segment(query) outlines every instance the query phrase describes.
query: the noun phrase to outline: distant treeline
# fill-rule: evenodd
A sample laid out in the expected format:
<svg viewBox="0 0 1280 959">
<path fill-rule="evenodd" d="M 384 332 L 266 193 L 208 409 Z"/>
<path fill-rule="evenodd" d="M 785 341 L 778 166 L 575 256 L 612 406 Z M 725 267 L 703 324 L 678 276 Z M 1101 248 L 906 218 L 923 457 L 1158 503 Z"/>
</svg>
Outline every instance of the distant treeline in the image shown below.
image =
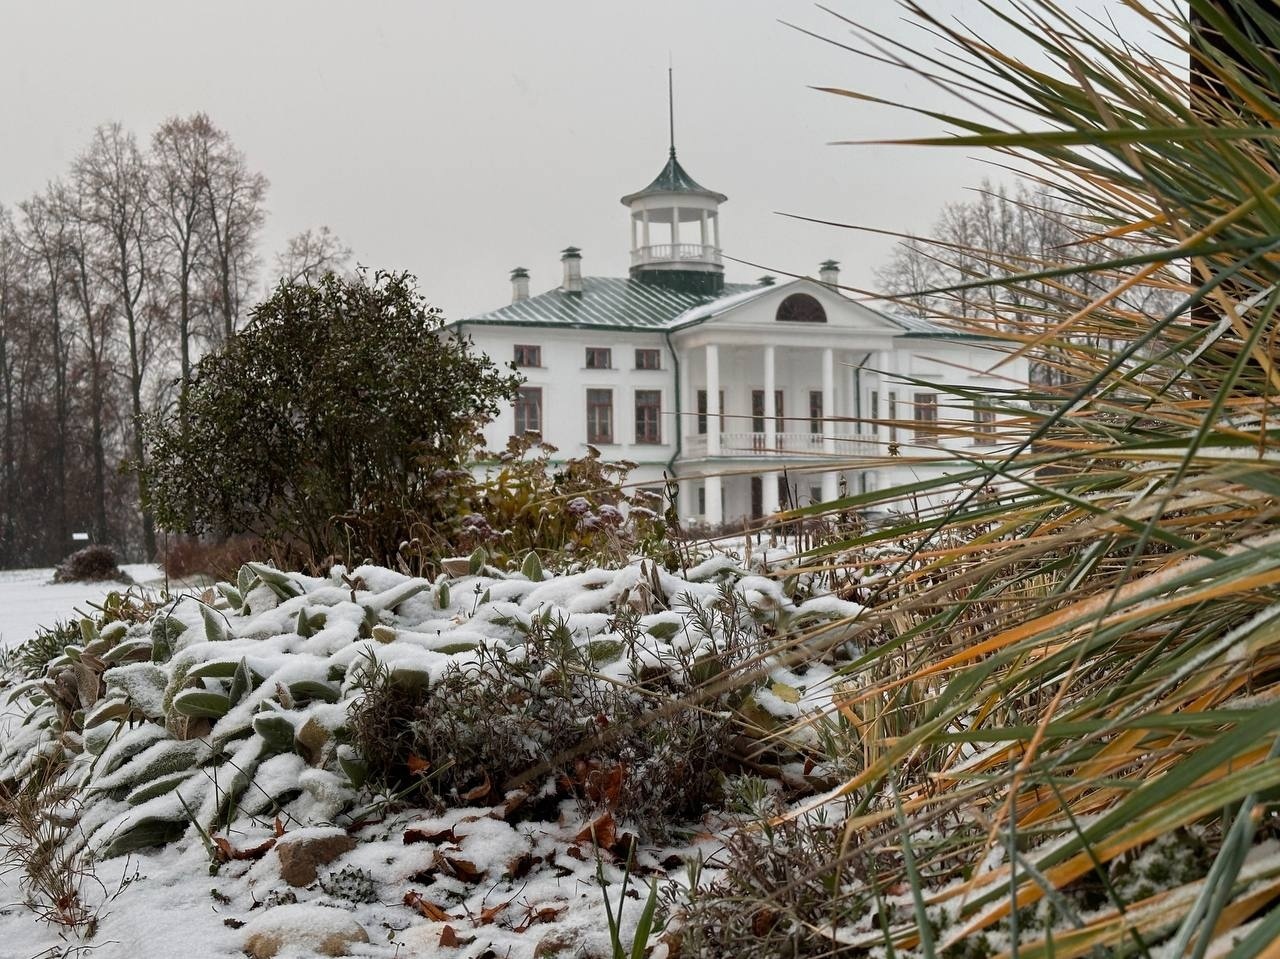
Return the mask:
<svg viewBox="0 0 1280 959">
<path fill-rule="evenodd" d="M 226 342 L 242 322 L 262 275 L 259 251 L 268 181 L 203 113 L 163 122 L 146 147 L 118 124 L 102 125 L 68 171 L 42 192 L 0 212 L 0 567 L 52 565 L 73 549 L 73 533 L 82 532 L 133 559 L 154 558 L 158 545 L 152 520 L 140 506 L 140 479 L 129 467 L 146 455 L 136 425 L 143 412 L 179 404 L 193 364 L 203 353 Z M 275 259 L 276 275 L 291 282 L 318 270 L 340 266 L 350 254 L 326 228 L 298 235 Z"/>
</svg>

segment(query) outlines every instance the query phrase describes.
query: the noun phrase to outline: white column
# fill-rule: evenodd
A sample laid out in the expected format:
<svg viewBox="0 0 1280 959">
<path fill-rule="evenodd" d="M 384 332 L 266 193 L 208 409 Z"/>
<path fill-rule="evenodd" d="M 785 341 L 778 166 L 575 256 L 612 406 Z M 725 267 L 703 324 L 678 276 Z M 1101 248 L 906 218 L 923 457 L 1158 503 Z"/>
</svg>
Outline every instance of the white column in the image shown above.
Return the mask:
<svg viewBox="0 0 1280 959">
<path fill-rule="evenodd" d="M 674 248 L 678 246 L 680 242 L 680 225 L 679 208 L 673 207 L 671 211 L 671 241 L 673 248 L 671 258 L 677 258 L 678 254 Z"/>
<path fill-rule="evenodd" d="M 705 349 L 706 355 L 707 426 L 707 451 L 709 456 L 721 456 L 720 409 L 720 387 L 718 345 L 708 344 Z"/>
<path fill-rule="evenodd" d="M 712 221 L 714 230 L 714 245 L 718 253 L 721 248 L 720 237 L 720 224 L 718 212 L 713 215 Z"/>
<path fill-rule="evenodd" d="M 776 399 L 775 350 L 774 345 L 767 345 L 764 350 L 764 449 L 767 455 L 771 455 L 777 450 L 777 437 L 776 420 L 777 414 Z M 768 515 L 777 512 L 779 505 L 777 473 L 769 472 L 762 475 L 762 504 L 764 513 Z"/>
<path fill-rule="evenodd" d="M 642 210 L 642 226 L 643 244 L 646 249 L 651 246 L 650 235 L 650 222 L 647 207 Z"/>
<path fill-rule="evenodd" d="M 829 347 L 822 350 L 822 382 L 824 423 L 823 436 L 823 452 L 829 457 L 835 458 L 834 422 L 830 419 L 835 413 L 834 350 Z M 822 473 L 822 494 L 825 501 L 836 499 L 838 486 L 838 474 L 833 470 Z"/>
<path fill-rule="evenodd" d="M 693 390 L 690 366 L 692 357 L 688 357 L 680 366 L 679 394 L 680 399 L 676 413 L 676 422 L 677 438 L 684 455 L 688 456 L 687 445 L 689 440 L 696 432 L 696 395 Z M 683 508 L 688 507 L 689 502 L 686 498 Z M 670 361 L 675 362 L 674 355 Z"/>
<path fill-rule="evenodd" d="M 707 430 L 707 452 L 709 458 L 718 458 L 721 453 L 720 412 L 720 384 L 718 346 L 709 343 L 706 347 Z M 723 522 L 722 480 L 719 475 L 706 475 L 704 482 L 705 510 L 704 521 L 710 525 L 718 525 Z M 708 473 L 718 468 L 719 464 L 713 461 L 706 464 Z"/>
<path fill-rule="evenodd" d="M 630 217 L 630 226 L 631 248 L 633 252 L 637 250 L 637 220 L 634 215 Z"/>
<path fill-rule="evenodd" d="M 708 245 L 709 236 L 708 233 L 708 214 L 706 210 L 702 210 L 700 216 L 700 242 L 704 250 L 703 256 L 705 253 L 705 249 Z"/>
</svg>

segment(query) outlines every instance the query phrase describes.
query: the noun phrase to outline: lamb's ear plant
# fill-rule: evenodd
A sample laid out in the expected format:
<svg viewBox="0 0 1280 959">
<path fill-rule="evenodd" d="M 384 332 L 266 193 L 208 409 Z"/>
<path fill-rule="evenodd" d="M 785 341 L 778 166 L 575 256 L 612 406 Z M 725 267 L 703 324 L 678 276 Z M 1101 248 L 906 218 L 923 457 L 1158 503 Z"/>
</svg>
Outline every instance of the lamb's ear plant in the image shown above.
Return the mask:
<svg viewBox="0 0 1280 959">
<path fill-rule="evenodd" d="M 951 475 L 784 513 L 784 523 L 825 515 L 836 529 L 850 513 L 898 508 L 887 521 L 830 538 L 809 554 L 813 571 L 870 568 L 866 613 L 849 626 L 862 653 L 844 672 L 837 712 L 864 746 L 835 793 L 859 801 L 845 826 L 846 843 L 874 859 L 872 930 L 853 944 L 890 953 L 926 948 L 919 909 L 944 910 L 953 919 L 936 945 L 939 955 L 1014 929 L 1018 956 L 1140 955 L 1164 945 L 1171 954 L 1253 956 L 1275 947 L 1280 881 L 1263 840 L 1275 838 L 1280 695 L 1280 366 L 1280 21 L 1272 4 L 1250 0 L 1117 0 L 1108 19 L 1050 0 L 978 5 L 990 28 L 955 22 L 950 4 L 901 0 L 910 35 L 892 36 L 840 22 L 838 44 L 902 68 L 955 95 L 953 110 L 897 104 L 937 131 L 897 145 L 991 154 L 1003 170 L 1017 170 L 1062 201 L 1074 240 L 1031 257 L 937 244 L 929 252 L 961 274 L 961 281 L 922 291 L 954 316 L 981 294 L 981 319 L 935 318 L 1051 369 L 1053 384 L 981 398 L 997 415 L 995 445 L 954 451 Z M 1160 864 L 1191 834 L 1209 850 L 1193 869 L 1155 868 L 1163 884 L 1120 883 L 1127 871 Z M 971 397 L 955 390 L 949 435 L 976 438 Z M 1030 923 L 1033 906 L 1047 898 L 1059 925 Z M 884 101 L 856 90 L 831 88 L 853 106 Z M 934 841 L 942 821 L 985 824 Z M 1011 53 L 1010 35 L 1032 51 L 1021 59 Z M 915 907 L 897 908 L 897 891 L 906 889 Z"/>
</svg>

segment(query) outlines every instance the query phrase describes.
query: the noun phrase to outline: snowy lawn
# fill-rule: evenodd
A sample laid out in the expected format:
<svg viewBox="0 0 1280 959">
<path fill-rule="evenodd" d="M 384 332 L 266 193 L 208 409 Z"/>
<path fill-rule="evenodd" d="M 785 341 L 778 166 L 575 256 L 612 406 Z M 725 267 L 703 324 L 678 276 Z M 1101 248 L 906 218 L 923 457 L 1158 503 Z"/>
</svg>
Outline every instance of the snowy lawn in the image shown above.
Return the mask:
<svg viewBox="0 0 1280 959">
<path fill-rule="evenodd" d="M 77 617 L 77 611 L 92 612 L 88 604 L 101 601 L 110 591 L 127 588 L 121 583 L 52 583 L 54 569 L 0 570 L 0 648 L 16 646 L 30 638 L 38 627 L 51 625 L 57 621 Z M 140 584 L 149 587 L 157 587 L 163 583 L 163 571 L 154 564 L 125 565 L 122 570 Z"/>
</svg>

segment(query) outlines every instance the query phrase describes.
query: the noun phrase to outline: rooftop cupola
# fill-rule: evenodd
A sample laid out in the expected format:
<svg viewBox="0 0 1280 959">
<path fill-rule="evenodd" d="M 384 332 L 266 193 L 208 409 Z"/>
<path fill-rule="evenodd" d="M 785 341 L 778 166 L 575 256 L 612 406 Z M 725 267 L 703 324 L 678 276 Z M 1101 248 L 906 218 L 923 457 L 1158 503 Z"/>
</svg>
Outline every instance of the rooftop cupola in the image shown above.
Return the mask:
<svg viewBox="0 0 1280 959">
<path fill-rule="evenodd" d="M 834 289 L 839 287 L 839 268 L 840 264 L 836 260 L 829 259 L 820 263 L 819 272 L 819 278 L 822 283 Z"/>
<path fill-rule="evenodd" d="M 724 281 L 720 244 L 719 205 L 727 200 L 727 196 L 699 185 L 679 163 L 674 142 L 674 115 L 669 73 L 669 93 L 671 142 L 667 162 L 654 180 L 643 189 L 622 197 L 621 202 L 629 208 L 631 228 L 631 278 L 687 292 L 716 293 L 722 292 Z"/>
</svg>

